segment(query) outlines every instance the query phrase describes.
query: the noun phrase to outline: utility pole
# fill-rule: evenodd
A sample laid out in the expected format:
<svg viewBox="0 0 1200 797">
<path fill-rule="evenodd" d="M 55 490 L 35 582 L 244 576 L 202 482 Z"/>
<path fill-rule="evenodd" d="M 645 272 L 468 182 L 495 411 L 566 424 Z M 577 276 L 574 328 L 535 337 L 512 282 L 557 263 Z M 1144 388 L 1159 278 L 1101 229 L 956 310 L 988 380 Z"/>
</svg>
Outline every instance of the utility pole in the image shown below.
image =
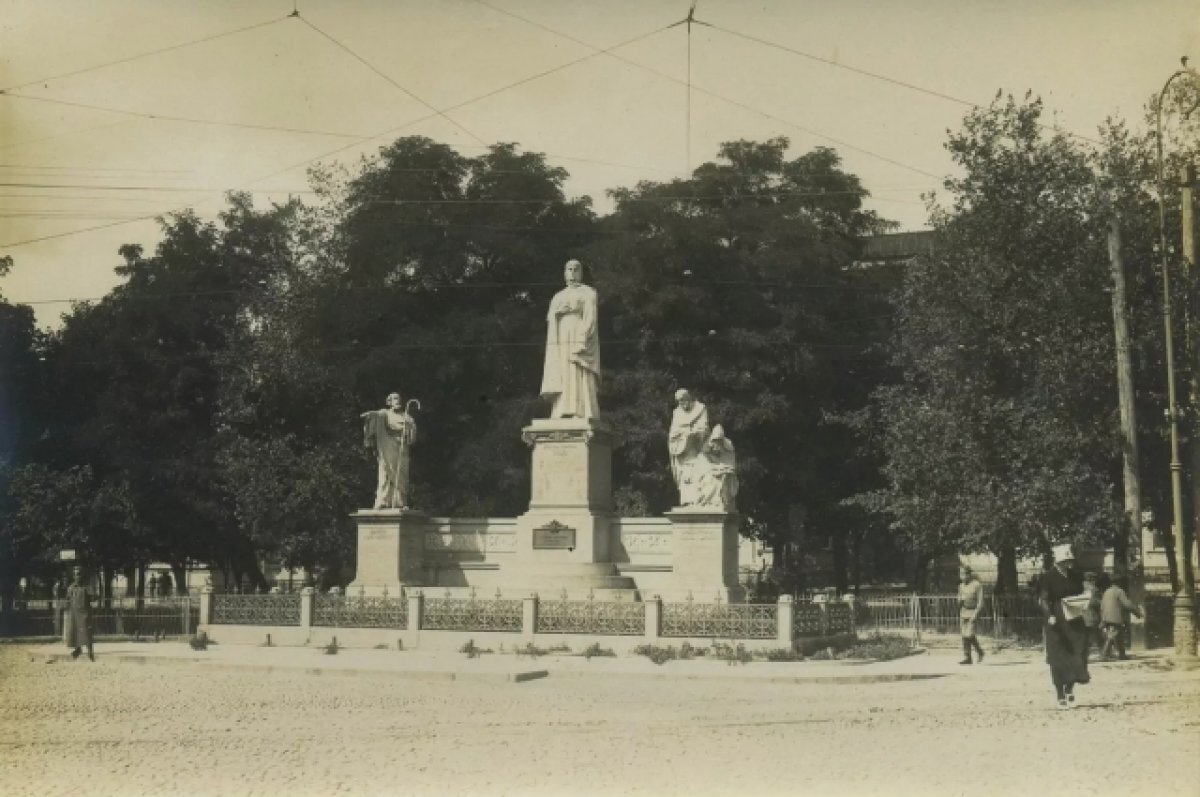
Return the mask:
<svg viewBox="0 0 1200 797">
<path fill-rule="evenodd" d="M 1173 605 L 1174 653 L 1181 658 L 1194 659 L 1196 655 L 1196 631 L 1193 578 L 1182 504 L 1182 464 L 1179 454 L 1179 426 L 1180 414 L 1177 402 L 1174 335 L 1172 307 L 1171 265 L 1167 247 L 1166 224 L 1166 195 L 1167 185 L 1164 169 L 1162 115 L 1168 92 L 1173 82 L 1180 77 L 1200 78 L 1185 57 L 1181 60 L 1182 67 L 1170 76 L 1159 93 L 1156 105 L 1156 172 L 1159 233 L 1158 240 L 1161 268 L 1165 354 L 1167 375 L 1168 421 L 1171 460 L 1170 466 L 1174 547 L 1178 576 Z"/>
<path fill-rule="evenodd" d="M 1193 165 L 1189 164 L 1182 167 L 1180 175 L 1182 244 L 1181 255 L 1183 268 L 1190 291 L 1185 316 L 1185 331 L 1189 376 L 1189 399 L 1186 411 L 1190 430 L 1189 440 L 1193 504 L 1192 533 L 1188 534 L 1186 529 L 1176 539 L 1176 559 L 1181 585 L 1180 593 L 1188 603 L 1191 621 L 1183 631 L 1186 641 L 1190 632 L 1190 652 L 1194 655 L 1196 649 L 1195 602 L 1195 585 L 1192 552 L 1195 536 L 1200 526 L 1200 473 L 1200 444 L 1197 411 L 1200 406 L 1200 316 L 1197 312 L 1196 278 L 1197 252 L 1196 248 L 1194 194 L 1196 172 Z M 1177 605 L 1175 633 L 1180 633 L 1180 609 Z"/>
<path fill-rule="evenodd" d="M 1123 537 L 1114 548 L 1114 566 L 1118 573 L 1133 579 L 1135 593 L 1141 594 L 1143 577 L 1141 497 L 1139 469 L 1139 457 L 1134 398 L 1134 388 L 1127 318 L 1127 297 L 1120 222 L 1115 210 L 1108 224 L 1108 248 L 1113 288 L 1112 301 L 1117 367 L 1119 410 L 1122 436 L 1124 507 L 1128 523 L 1122 530 Z"/>
</svg>

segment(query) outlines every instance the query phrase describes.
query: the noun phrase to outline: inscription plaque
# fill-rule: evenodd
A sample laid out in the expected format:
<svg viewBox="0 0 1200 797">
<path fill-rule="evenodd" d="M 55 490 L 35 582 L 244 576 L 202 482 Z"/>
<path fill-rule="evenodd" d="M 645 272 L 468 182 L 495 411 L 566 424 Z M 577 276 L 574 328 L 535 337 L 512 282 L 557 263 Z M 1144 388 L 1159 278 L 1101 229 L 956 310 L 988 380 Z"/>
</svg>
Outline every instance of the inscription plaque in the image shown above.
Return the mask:
<svg viewBox="0 0 1200 797">
<path fill-rule="evenodd" d="M 545 526 L 532 529 L 532 549 L 559 549 L 574 550 L 576 542 L 576 530 L 556 521 L 553 521 Z"/>
</svg>

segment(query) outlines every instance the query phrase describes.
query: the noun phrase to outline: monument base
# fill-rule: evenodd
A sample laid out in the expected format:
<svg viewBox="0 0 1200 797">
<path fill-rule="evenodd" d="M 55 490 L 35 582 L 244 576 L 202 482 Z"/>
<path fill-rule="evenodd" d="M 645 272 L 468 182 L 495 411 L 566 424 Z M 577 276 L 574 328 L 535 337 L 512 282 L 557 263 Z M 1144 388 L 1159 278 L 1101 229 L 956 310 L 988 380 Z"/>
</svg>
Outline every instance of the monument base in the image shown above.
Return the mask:
<svg viewBox="0 0 1200 797">
<path fill-rule="evenodd" d="M 408 509 L 364 510 L 351 514 L 358 528 L 357 565 L 355 579 L 347 586 L 346 595 L 380 596 L 384 594 L 399 597 L 405 587 L 419 586 L 423 583 L 424 537 L 428 519 L 424 513 Z"/>
<path fill-rule="evenodd" d="M 737 515 L 706 508 L 678 507 L 665 514 L 672 524 L 672 576 L 670 588 L 663 591 L 664 599 L 685 600 L 689 595 L 698 601 L 738 602 L 744 599 L 744 590 L 738 582 L 739 523 Z"/>
</svg>

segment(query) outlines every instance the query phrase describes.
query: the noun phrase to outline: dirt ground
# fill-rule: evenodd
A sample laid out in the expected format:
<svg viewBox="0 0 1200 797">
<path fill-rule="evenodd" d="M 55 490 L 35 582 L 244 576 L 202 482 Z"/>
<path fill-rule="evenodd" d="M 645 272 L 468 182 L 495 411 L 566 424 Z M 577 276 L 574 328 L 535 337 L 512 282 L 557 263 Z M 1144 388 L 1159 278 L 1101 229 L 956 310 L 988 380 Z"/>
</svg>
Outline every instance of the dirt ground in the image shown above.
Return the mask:
<svg viewBox="0 0 1200 797">
<path fill-rule="evenodd" d="M 1165 672 L 1151 662 L 1093 665 L 1094 683 L 1080 688 L 1081 706 L 1073 711 L 1055 710 L 1045 665 L 1002 654 L 947 678 L 882 684 L 761 683 L 743 679 L 669 680 L 606 673 L 514 683 L 406 679 L 387 674 L 217 669 L 201 665 L 47 661 L 17 646 L 0 646 L 0 790 L 9 797 L 67 795 L 455 795 L 837 795 L 1016 795 L 1049 794 L 1196 796 L 1200 790 L 1200 673 Z"/>
</svg>

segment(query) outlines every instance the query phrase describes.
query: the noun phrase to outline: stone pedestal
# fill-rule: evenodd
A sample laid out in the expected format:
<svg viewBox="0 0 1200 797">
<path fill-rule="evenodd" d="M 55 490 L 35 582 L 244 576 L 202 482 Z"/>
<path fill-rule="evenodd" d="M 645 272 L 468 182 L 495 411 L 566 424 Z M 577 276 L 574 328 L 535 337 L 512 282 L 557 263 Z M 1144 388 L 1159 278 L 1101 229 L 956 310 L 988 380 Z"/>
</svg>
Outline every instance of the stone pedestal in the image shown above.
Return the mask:
<svg viewBox="0 0 1200 797">
<path fill-rule="evenodd" d="M 358 532 L 357 565 L 355 579 L 347 588 L 348 595 L 380 596 L 386 591 L 389 596 L 399 597 L 402 587 L 421 586 L 424 572 L 424 537 L 428 519 L 423 512 L 405 509 L 383 509 L 379 510 L 361 510 L 351 515 L 356 523 Z"/>
<path fill-rule="evenodd" d="M 739 545 L 738 518 L 735 514 L 686 507 L 675 509 L 666 514 L 672 525 L 672 558 L 673 570 L 670 596 L 675 599 L 685 598 L 689 592 L 698 601 L 706 602 L 720 599 L 727 602 L 741 601 L 744 597 L 738 581 L 738 557 Z"/>
<path fill-rule="evenodd" d="M 563 589 L 572 595 L 602 591 L 621 591 L 631 598 L 634 580 L 620 575 L 612 561 L 614 530 L 611 491 L 611 461 L 612 439 L 610 427 L 596 419 L 538 419 L 523 430 L 523 440 L 532 447 L 530 510 L 516 520 L 516 550 L 512 563 L 505 566 L 504 581 L 516 588 L 557 596 Z"/>
</svg>

